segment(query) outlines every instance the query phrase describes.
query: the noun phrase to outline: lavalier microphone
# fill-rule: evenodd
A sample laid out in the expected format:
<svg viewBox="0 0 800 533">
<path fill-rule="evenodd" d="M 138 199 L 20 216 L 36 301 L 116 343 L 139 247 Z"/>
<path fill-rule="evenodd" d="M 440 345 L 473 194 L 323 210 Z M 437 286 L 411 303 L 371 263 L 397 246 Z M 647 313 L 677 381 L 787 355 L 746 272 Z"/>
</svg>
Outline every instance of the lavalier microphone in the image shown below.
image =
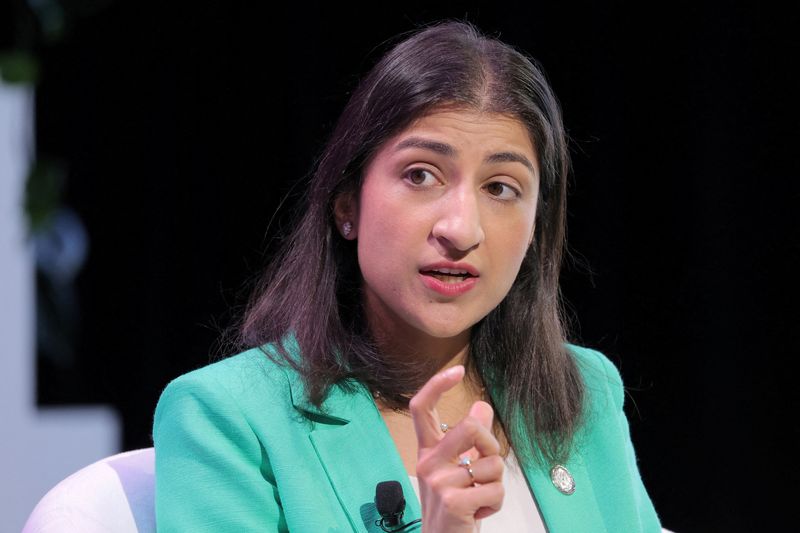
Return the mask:
<svg viewBox="0 0 800 533">
<path fill-rule="evenodd" d="M 421 522 L 421 519 L 414 520 L 408 524 L 398 527 L 402 519 L 405 510 L 406 502 L 401 484 L 397 480 L 379 482 L 376 486 L 375 503 L 378 512 L 382 518 L 375 523 L 380 526 L 383 531 L 391 533 L 402 531 L 414 524 Z"/>
</svg>

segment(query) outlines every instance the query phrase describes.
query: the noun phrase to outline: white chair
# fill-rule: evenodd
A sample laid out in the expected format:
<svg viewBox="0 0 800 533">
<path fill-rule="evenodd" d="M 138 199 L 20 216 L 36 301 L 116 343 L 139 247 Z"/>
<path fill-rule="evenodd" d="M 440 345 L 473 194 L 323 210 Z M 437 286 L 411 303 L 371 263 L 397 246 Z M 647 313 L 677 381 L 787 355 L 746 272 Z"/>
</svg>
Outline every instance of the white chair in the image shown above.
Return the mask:
<svg viewBox="0 0 800 533">
<path fill-rule="evenodd" d="M 60 482 L 43 497 L 31 514 L 22 533 L 155 533 L 154 490 L 154 466 L 155 456 L 153 447 L 121 453 L 105 458 L 82 469 Z M 662 533 L 673 533 L 669 530 L 662 529 Z"/>
<path fill-rule="evenodd" d="M 155 533 L 154 490 L 154 464 L 155 456 L 153 447 L 121 453 L 105 458 L 82 469 L 62 481 L 49 491 L 35 507 L 23 529 L 23 533 L 65 533 L 69 532 L 94 533 Z"/>
</svg>

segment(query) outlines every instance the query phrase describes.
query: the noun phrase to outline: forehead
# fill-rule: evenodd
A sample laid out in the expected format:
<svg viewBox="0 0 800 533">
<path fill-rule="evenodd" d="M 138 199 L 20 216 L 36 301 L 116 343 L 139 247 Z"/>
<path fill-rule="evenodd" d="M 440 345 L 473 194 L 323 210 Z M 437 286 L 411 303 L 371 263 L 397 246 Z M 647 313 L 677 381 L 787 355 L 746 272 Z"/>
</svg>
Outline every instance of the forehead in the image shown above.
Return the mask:
<svg viewBox="0 0 800 533">
<path fill-rule="evenodd" d="M 411 137 L 422 137 L 434 140 L 441 139 L 443 143 L 451 147 L 462 145 L 473 149 L 478 148 L 488 151 L 512 148 L 530 155 L 535 165 L 538 158 L 529 130 L 519 119 L 510 115 L 477 111 L 465 109 L 438 108 L 415 119 L 410 125 L 390 139 L 381 147 L 381 151 L 395 148 Z M 444 145 L 441 150 L 447 150 Z"/>
<path fill-rule="evenodd" d="M 510 115 L 477 111 L 466 109 L 438 108 L 419 117 L 403 130 L 386 141 L 378 150 L 368 167 L 380 160 L 390 159 L 395 156 L 399 157 L 410 149 L 418 148 L 438 153 L 449 158 L 467 160 L 473 158 L 488 163 L 516 161 L 523 164 L 535 178 L 539 178 L 539 167 L 538 156 L 529 131 L 522 121 Z"/>
</svg>

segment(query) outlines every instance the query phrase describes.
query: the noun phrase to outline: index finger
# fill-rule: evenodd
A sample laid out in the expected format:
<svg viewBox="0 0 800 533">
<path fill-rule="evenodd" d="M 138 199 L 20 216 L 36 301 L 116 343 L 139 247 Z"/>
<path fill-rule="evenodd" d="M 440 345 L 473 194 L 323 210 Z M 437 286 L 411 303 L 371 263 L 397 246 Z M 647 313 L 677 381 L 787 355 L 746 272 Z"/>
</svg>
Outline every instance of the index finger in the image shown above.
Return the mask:
<svg viewBox="0 0 800 533">
<path fill-rule="evenodd" d="M 465 371 L 463 365 L 456 365 L 432 376 L 409 402 L 409 408 L 413 421 L 420 449 L 435 446 L 439 440 L 441 432 L 437 415 L 435 411 L 435 407 L 443 393 L 455 386 L 464 376 Z"/>
</svg>

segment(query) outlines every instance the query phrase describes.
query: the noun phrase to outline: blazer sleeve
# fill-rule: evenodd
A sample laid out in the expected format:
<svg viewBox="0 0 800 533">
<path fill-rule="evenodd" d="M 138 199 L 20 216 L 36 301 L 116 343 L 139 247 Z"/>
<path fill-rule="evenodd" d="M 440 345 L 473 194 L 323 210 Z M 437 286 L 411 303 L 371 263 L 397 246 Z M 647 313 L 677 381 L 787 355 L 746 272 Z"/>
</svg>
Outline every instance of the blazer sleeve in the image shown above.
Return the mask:
<svg viewBox="0 0 800 533">
<path fill-rule="evenodd" d="M 213 375 L 196 371 L 180 377 L 169 384 L 161 395 L 155 414 L 153 435 L 156 457 L 156 520 L 158 532 L 189 531 L 196 532 L 287 531 L 275 481 L 266 451 L 233 397 Z"/>
</svg>

